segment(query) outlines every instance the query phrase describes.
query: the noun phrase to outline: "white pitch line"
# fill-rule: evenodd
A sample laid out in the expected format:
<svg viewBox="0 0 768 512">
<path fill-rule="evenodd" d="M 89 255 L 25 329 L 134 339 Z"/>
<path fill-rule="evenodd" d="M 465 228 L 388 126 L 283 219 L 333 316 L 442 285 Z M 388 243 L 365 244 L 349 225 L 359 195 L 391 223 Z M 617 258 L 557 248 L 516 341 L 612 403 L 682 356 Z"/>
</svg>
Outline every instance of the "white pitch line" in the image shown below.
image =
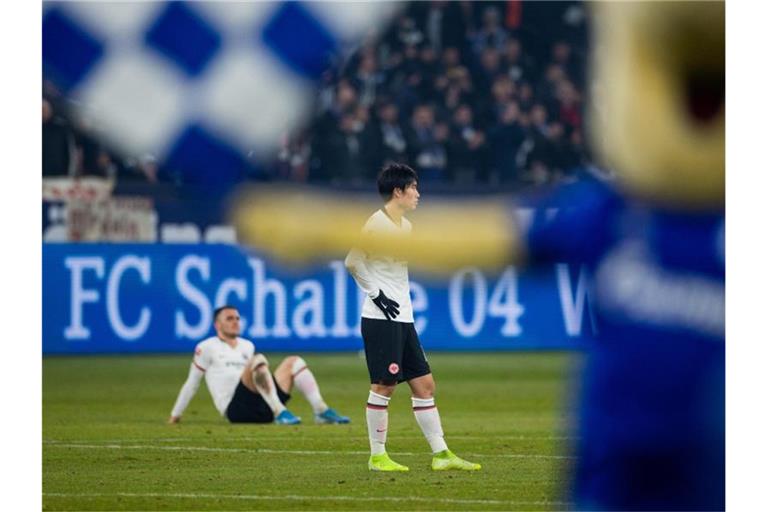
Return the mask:
<svg viewBox="0 0 768 512">
<path fill-rule="evenodd" d="M 536 436 L 514 435 L 494 435 L 490 434 L 485 436 L 479 435 L 447 435 L 445 439 L 452 440 L 486 440 L 491 439 L 500 440 L 562 441 L 575 440 L 580 439 L 576 436 Z M 232 439 L 253 441 L 266 440 L 293 440 L 310 439 L 297 436 L 239 436 L 233 435 Z M 151 439 L 143 438 L 116 440 L 114 441 L 144 441 L 148 440 L 157 441 L 196 441 L 200 439 L 189 437 L 187 438 L 161 438 Z M 341 435 L 337 436 L 329 435 L 325 439 L 333 440 L 360 439 L 368 439 L 368 435 Z M 413 434 L 397 435 L 399 434 L 391 434 L 392 437 L 398 439 L 423 439 L 423 435 Z"/>
<path fill-rule="evenodd" d="M 541 441 L 562 441 L 579 440 L 578 436 L 536 436 L 514 435 L 494 435 L 490 434 L 485 436 L 479 435 L 448 435 L 447 440 L 486 440 L 491 439 L 500 440 Z M 189 441 L 200 442 L 200 437 L 188 437 L 156 438 L 145 437 L 141 438 L 95 439 L 84 439 L 68 440 L 68 442 L 93 443 L 114 443 L 137 442 L 182 442 Z M 299 441 L 313 439 L 308 437 L 302 437 L 298 435 L 266 436 L 245 436 L 229 435 L 228 439 L 235 441 Z M 369 439 L 364 435 L 328 435 L 324 439 L 330 441 L 357 439 Z M 391 434 L 394 439 L 422 439 L 424 435 L 413 435 L 409 434 L 403 435 Z M 62 442 L 57 440 L 43 439 L 47 442 Z"/>
<path fill-rule="evenodd" d="M 320 450 L 283 450 L 263 448 L 218 448 L 194 446 L 164 446 L 140 445 L 100 444 L 102 445 L 54 442 L 43 443 L 49 446 L 65 448 L 86 449 L 110 449 L 186 451 L 196 451 L 230 453 L 255 453 L 278 454 L 305 455 L 369 455 L 369 451 Z M 541 459 L 571 459 L 571 456 L 532 454 L 489 454 L 467 453 L 468 457 L 518 458 Z M 424 453 L 406 452 L 399 452 L 395 451 L 391 454 L 411 456 L 424 455 Z"/>
<path fill-rule="evenodd" d="M 568 502 L 554 501 L 531 501 L 527 502 L 506 500 L 472 499 L 432 498 L 418 497 L 381 497 L 359 496 L 313 496 L 291 495 L 272 496 L 262 495 L 230 495 L 186 493 L 58 493 L 43 492 L 43 496 L 60 497 L 118 497 L 151 498 L 155 497 L 168 498 L 217 499 L 264 500 L 298 500 L 315 501 L 319 500 L 334 501 L 369 501 L 373 502 L 384 501 L 407 502 L 434 502 L 454 504 L 467 504 L 529 506 L 533 505 L 544 506 L 569 506 Z"/>
</svg>

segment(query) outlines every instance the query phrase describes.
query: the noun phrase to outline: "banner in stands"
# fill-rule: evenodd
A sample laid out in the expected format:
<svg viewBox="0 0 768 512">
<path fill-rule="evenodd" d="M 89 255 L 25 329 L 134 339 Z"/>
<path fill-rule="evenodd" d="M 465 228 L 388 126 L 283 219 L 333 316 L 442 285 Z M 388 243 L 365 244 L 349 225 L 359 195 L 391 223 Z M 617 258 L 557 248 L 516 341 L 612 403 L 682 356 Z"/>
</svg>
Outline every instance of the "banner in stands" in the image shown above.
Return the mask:
<svg viewBox="0 0 768 512">
<path fill-rule="evenodd" d="M 362 296 L 340 260 L 301 270 L 286 268 L 237 246 L 213 244 L 179 245 L 145 244 L 43 244 L 43 352 L 47 354 L 98 353 L 191 352 L 198 341 L 212 335 L 212 313 L 216 306 L 229 303 L 240 309 L 244 337 L 251 339 L 261 351 L 346 351 L 362 349 L 359 327 Z M 494 276 L 472 268 L 462 269 L 445 279 L 411 274 L 411 291 L 416 326 L 426 350 L 506 350 L 579 348 L 593 331 L 585 269 L 563 264 L 557 264 L 525 272 L 510 266 Z"/>
</svg>

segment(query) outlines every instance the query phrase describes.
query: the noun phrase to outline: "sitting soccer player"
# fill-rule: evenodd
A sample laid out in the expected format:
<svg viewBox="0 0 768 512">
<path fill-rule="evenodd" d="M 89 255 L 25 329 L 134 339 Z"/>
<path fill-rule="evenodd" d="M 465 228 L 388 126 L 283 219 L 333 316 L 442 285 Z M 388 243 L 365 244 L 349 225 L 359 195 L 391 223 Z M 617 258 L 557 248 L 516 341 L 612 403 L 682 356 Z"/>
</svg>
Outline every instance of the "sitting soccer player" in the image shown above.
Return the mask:
<svg viewBox="0 0 768 512">
<path fill-rule="evenodd" d="M 214 327 L 217 334 L 197 344 L 188 377 L 181 389 L 170 416 L 168 423 L 178 423 L 184 411 L 195 394 L 204 375 L 216 409 L 232 423 L 274 423 L 286 425 L 298 424 L 302 421 L 284 406 L 291 397 L 290 392 L 294 386 L 301 392 L 312 406 L 316 423 L 350 423 L 349 418 L 340 415 L 326 404 L 322 397 L 314 376 L 303 359 L 297 355 L 288 356 L 279 364 L 274 373 L 270 372 L 267 359 L 263 354 L 256 353 L 252 342 L 240 337 L 240 315 L 234 306 L 222 306 L 214 311 Z"/>
</svg>

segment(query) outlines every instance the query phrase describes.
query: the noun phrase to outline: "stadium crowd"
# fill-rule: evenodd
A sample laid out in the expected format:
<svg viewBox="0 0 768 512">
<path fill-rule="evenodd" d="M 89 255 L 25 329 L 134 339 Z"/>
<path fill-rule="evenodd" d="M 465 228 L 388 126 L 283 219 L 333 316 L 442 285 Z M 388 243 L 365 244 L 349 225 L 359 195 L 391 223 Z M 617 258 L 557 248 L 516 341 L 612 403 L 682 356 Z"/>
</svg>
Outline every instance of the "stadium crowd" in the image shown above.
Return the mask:
<svg viewBox="0 0 768 512">
<path fill-rule="evenodd" d="M 441 183 L 465 186 L 514 186 L 550 184 L 574 178 L 577 171 L 590 161 L 584 142 L 584 76 L 588 31 L 585 7 L 579 2 L 525 2 L 513 1 L 486 2 L 412 2 L 406 5 L 386 32 L 365 41 L 322 76 L 315 103 L 315 114 L 310 123 L 284 136 L 276 158 L 265 165 L 261 162 L 246 170 L 244 178 L 355 185 L 373 182 L 377 172 L 387 160 L 411 164 L 418 172 L 422 183 Z M 43 89 L 43 176 L 63 175 L 115 177 L 120 183 L 184 183 L 182 170 L 166 168 L 150 154 L 124 158 L 109 150 L 82 116 L 68 116 L 67 104 L 49 82 Z"/>
<path fill-rule="evenodd" d="M 372 182 L 378 169 L 388 160 L 409 163 L 419 172 L 420 181 L 460 184 L 547 184 L 570 178 L 589 159 L 584 145 L 583 98 L 587 30 L 584 6 L 574 2 L 412 2 L 384 34 L 364 42 L 343 64 L 326 73 L 316 101 L 317 113 L 311 125 L 287 137 L 278 157 L 275 174 L 289 180 L 324 182 Z"/>
</svg>

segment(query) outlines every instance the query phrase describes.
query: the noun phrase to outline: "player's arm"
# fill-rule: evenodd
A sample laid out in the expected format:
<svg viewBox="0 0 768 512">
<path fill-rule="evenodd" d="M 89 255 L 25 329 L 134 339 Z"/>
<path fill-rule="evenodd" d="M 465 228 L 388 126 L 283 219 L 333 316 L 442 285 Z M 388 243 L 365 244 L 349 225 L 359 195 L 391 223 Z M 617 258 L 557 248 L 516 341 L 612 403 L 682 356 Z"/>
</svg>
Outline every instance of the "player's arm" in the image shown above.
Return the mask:
<svg viewBox="0 0 768 512">
<path fill-rule="evenodd" d="M 204 370 L 193 361 L 190 365 L 189 374 L 179 393 L 168 420 L 169 424 L 179 423 L 183 413 L 186 409 L 189 403 L 195 395 L 199 387 L 201 381 L 204 375 Z"/>
<path fill-rule="evenodd" d="M 389 298 L 380 288 L 376 283 L 373 276 L 366 265 L 367 256 L 363 250 L 354 247 L 347 255 L 344 262 L 345 266 L 356 282 L 359 287 L 369 296 L 374 303 L 384 314 L 387 318 L 391 320 L 399 315 L 399 303 Z"/>
<path fill-rule="evenodd" d="M 508 198 L 497 197 L 466 200 L 434 198 L 409 215 L 417 230 L 407 237 L 378 233 L 374 236 L 361 237 L 359 222 L 379 206 L 380 200 L 313 190 L 263 187 L 240 197 L 233 212 L 233 222 L 238 227 L 240 240 L 275 257 L 284 263 L 306 264 L 339 257 L 355 246 L 370 254 L 386 254 L 408 261 L 409 268 L 436 273 L 449 273 L 464 266 L 472 266 L 496 271 L 510 264 L 519 263 L 524 252 L 521 234 Z"/>
<path fill-rule="evenodd" d="M 380 289 L 367 267 L 366 262 L 367 257 L 364 251 L 358 248 L 352 248 L 346 256 L 344 263 L 345 267 L 352 276 L 359 287 L 372 299 L 378 295 Z"/>
</svg>

